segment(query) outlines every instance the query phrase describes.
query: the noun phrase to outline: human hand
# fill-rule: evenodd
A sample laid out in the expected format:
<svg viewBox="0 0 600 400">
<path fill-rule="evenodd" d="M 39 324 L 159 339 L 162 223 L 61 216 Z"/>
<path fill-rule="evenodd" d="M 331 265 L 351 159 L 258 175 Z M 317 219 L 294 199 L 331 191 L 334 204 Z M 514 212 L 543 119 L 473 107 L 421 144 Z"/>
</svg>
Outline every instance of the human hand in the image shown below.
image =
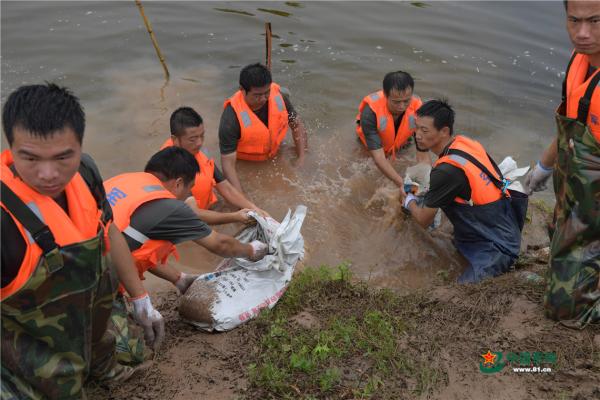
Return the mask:
<svg viewBox="0 0 600 400">
<path fill-rule="evenodd" d="M 258 214 L 264 218 L 273 218 L 267 212 L 257 207 L 253 208 L 253 210 Z"/>
<path fill-rule="evenodd" d="M 253 210 L 245 208 L 237 211 L 233 213 L 236 221 L 239 222 L 246 224 L 249 224 L 255 221 L 248 213 Z"/>
<path fill-rule="evenodd" d="M 525 187 L 528 195 L 532 195 L 534 191 L 535 192 L 541 191 L 546 189 L 548 180 L 552 174 L 553 168 L 543 166 L 539 160 L 536 164 L 533 168 L 527 175 L 525 179 Z"/>
<path fill-rule="evenodd" d="M 403 202 L 403 208 L 409 210 L 409 206 L 412 201 L 417 201 L 417 197 L 413 194 L 412 193 L 407 193 Z"/>
<path fill-rule="evenodd" d="M 191 285 L 196 279 L 199 275 L 197 274 L 187 274 L 183 272 L 181 272 L 180 276 L 176 282 L 174 284 L 180 292 L 180 294 L 184 294 Z"/>
<path fill-rule="evenodd" d="M 133 313 L 134 320 L 144 329 L 144 336 L 146 344 L 156 350 L 159 348 L 165 333 L 164 320 L 162 316 L 152 305 L 149 295 L 146 292 L 143 296 L 131 300 L 134 308 Z"/>
<path fill-rule="evenodd" d="M 257 261 L 261 260 L 267 254 L 268 250 L 268 245 L 264 243 L 257 240 L 255 240 L 249 243 L 252 248 L 253 251 L 252 256 L 248 257 L 249 260 L 254 262 Z"/>
<path fill-rule="evenodd" d="M 292 161 L 292 165 L 296 168 L 300 168 L 304 166 L 305 161 L 305 157 L 304 155 L 300 155 L 302 156 L 298 156 L 295 160 Z"/>
</svg>

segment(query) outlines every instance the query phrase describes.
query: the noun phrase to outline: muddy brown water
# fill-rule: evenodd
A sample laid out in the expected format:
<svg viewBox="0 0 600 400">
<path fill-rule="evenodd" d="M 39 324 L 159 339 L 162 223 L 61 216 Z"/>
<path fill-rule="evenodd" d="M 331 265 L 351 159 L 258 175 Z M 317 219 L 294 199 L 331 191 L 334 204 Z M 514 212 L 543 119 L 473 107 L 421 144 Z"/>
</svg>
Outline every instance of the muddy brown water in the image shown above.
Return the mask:
<svg viewBox="0 0 600 400">
<path fill-rule="evenodd" d="M 384 73 L 401 68 L 414 74 L 417 94 L 426 99 L 444 95 L 457 110 L 457 130 L 480 140 L 497 160 L 511 154 L 522 166 L 535 160 L 554 133 L 552 113 L 560 96 L 560 85 L 570 50 L 561 2 L 147 2 L 143 3 L 173 76 L 167 84 L 134 2 L 1 2 L 1 101 L 18 85 L 49 80 L 69 86 L 80 97 L 86 109 L 87 126 L 84 149 L 95 157 L 105 178 L 127 171 L 140 170 L 167 137 L 169 115 L 177 106 L 190 105 L 203 115 L 207 131 L 205 150 L 218 156 L 217 130 L 223 100 L 235 91 L 239 68 L 245 64 L 264 60 L 264 21 L 273 23 L 273 74 L 276 81 L 290 89 L 293 101 L 308 129 L 310 149 L 305 167 L 298 169 L 289 164 L 294 152 L 289 134 L 279 158 L 260 164 L 239 162 L 243 187 L 254 201 L 278 219 L 297 204 L 307 204 L 309 211 L 303 230 L 306 243 L 306 265 L 335 264 L 348 260 L 357 274 L 381 286 L 408 288 L 425 285 L 437 271 L 448 269 L 454 275 L 460 264 L 446 231 L 428 235 L 398 215 L 396 194 L 355 140 L 354 119 L 360 98 L 380 87 Z M 188 271 L 209 271 L 220 259 L 191 244 L 180 245 L 180 267 Z M 414 160 L 412 148 L 395 165 L 401 171 Z M 239 227 L 223 227 L 223 232 L 234 233 Z M 552 196 L 548 190 L 539 197 L 550 200 Z"/>
</svg>

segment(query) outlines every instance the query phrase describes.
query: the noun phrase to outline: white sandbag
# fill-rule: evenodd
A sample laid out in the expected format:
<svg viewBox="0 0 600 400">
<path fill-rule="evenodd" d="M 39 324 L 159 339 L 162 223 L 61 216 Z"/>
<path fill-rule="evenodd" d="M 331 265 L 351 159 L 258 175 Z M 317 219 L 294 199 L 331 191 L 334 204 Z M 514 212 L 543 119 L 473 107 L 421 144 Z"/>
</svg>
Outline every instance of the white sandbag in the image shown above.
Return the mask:
<svg viewBox="0 0 600 400">
<path fill-rule="evenodd" d="M 504 178 L 513 181 L 509 184 L 508 188 L 524 193 L 526 193 L 521 183 L 518 181 L 516 179 L 525 175 L 529 171 L 529 166 L 521 168 L 518 168 L 516 161 L 511 157 L 507 156 L 498 166 Z"/>
<path fill-rule="evenodd" d="M 238 240 L 247 243 L 253 240 L 261 240 L 269 245 L 268 255 L 256 262 L 238 258 L 225 259 L 216 267 L 216 272 L 201 275 L 181 298 L 179 308 L 180 314 L 185 321 L 201 329 L 209 331 L 226 331 L 234 328 L 257 315 L 264 307 L 272 308 L 283 294 L 290 282 L 296 263 L 304 256 L 304 243 L 300 230 L 307 211 L 306 206 L 298 206 L 293 215 L 289 211 L 281 224 L 271 218 L 264 218 L 254 212 L 250 214 L 258 223 L 245 229 L 237 236 Z"/>
</svg>

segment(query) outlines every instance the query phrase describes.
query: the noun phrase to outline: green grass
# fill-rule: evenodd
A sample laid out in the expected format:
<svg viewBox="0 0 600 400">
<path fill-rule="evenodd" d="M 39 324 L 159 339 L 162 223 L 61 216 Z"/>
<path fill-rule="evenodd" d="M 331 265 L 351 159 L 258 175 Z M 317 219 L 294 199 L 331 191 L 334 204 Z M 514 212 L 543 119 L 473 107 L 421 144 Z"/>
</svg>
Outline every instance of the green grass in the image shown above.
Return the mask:
<svg viewBox="0 0 600 400">
<path fill-rule="evenodd" d="M 414 394 L 429 393 L 440 379 L 439 373 L 414 361 L 412 357 L 400 350 L 399 342 L 408 328 L 396 311 L 402 307 L 402 299 L 389 290 L 370 291 L 363 283 L 353 283 L 348 264 L 343 264 L 334 269 L 324 267 L 307 269 L 296 275 L 282 300 L 273 310 L 264 312 L 260 315 L 251 329 L 257 329 L 255 352 L 251 355 L 252 363 L 249 368 L 252 397 L 271 398 L 310 398 L 305 396 L 315 396 L 319 398 L 344 393 L 360 398 L 369 398 L 384 391 L 399 391 L 405 377 L 417 382 Z M 305 309 L 318 319 L 320 326 L 313 328 L 303 328 L 289 319 Z"/>
</svg>

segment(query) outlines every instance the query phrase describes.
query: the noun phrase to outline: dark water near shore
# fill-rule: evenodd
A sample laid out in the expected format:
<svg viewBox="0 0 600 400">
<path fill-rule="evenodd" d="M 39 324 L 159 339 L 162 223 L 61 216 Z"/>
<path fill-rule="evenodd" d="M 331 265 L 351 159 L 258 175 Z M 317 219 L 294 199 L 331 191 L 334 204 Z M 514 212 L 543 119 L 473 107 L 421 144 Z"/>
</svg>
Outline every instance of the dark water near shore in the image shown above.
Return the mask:
<svg viewBox="0 0 600 400">
<path fill-rule="evenodd" d="M 395 216 L 397 211 L 394 191 L 357 144 L 353 130 L 357 106 L 363 96 L 380 88 L 384 73 L 399 69 L 409 71 L 416 79 L 415 92 L 425 99 L 446 96 L 457 110 L 457 130 L 480 140 L 498 161 L 511 154 L 521 166 L 534 161 L 554 134 L 553 113 L 560 96 L 560 86 L 570 51 L 562 2 L 160 2 L 143 3 L 173 76 L 167 85 L 135 2 L 1 2 L 1 100 L 19 85 L 47 80 L 67 85 L 81 98 L 86 110 L 88 124 L 83 148 L 97 160 L 104 177 L 140 169 L 168 136 L 168 116 L 177 106 L 190 105 L 203 115 L 207 131 L 206 150 L 218 156 L 217 130 L 223 100 L 236 90 L 240 66 L 264 60 L 264 21 L 273 23 L 273 76 L 276 81 L 291 90 L 293 102 L 308 128 L 310 153 L 304 169 L 295 169 L 290 163 L 294 147 L 285 146 L 279 158 L 261 165 L 241 163 L 240 168 L 244 187 L 257 204 L 279 219 L 296 204 L 306 204 L 310 211 L 303 230 L 309 265 L 350 261 L 358 273 L 386 286 L 407 287 L 423 285 L 436 271 L 457 265 L 448 236 L 440 233 L 433 238 Z M 182 262 L 193 270 L 209 270 L 218 259 L 190 245 L 183 245 Z M 400 172 L 415 159 L 412 149 L 397 161 Z M 540 197 L 551 199 L 549 191 Z"/>
</svg>

